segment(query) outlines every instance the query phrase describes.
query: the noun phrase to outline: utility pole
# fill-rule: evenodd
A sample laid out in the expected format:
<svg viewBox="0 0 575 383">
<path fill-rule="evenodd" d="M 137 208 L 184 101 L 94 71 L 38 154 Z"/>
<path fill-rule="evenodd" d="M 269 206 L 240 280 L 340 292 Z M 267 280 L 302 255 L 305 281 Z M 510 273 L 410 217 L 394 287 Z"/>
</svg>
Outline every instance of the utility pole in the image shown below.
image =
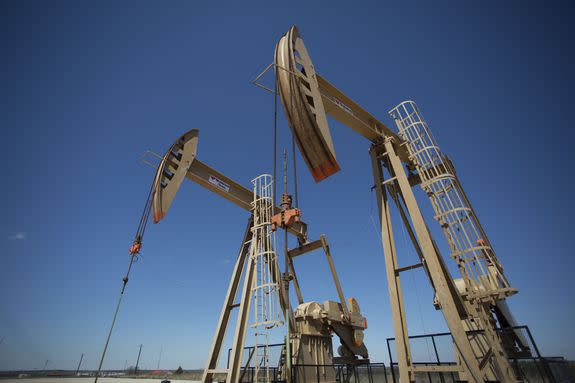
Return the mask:
<svg viewBox="0 0 575 383">
<path fill-rule="evenodd" d="M 160 368 L 160 364 L 162 356 L 163 346 L 162 344 L 161 346 L 159 356 L 158 362 L 157 365 L 157 370 L 161 369 Z"/>
<path fill-rule="evenodd" d="M 49 362 L 48 358 L 45 362 L 43 369 L 43 373 L 46 374 L 46 368 Z"/>
<path fill-rule="evenodd" d="M 138 367 L 141 354 L 142 346 L 144 345 L 140 344 L 139 349 L 137 360 L 134 373 L 135 373 L 136 376 L 138 372 Z"/>
<path fill-rule="evenodd" d="M 82 353 L 81 356 L 78 366 L 77 365 L 76 375 L 78 375 L 82 361 L 83 361 L 84 353 Z"/>
</svg>

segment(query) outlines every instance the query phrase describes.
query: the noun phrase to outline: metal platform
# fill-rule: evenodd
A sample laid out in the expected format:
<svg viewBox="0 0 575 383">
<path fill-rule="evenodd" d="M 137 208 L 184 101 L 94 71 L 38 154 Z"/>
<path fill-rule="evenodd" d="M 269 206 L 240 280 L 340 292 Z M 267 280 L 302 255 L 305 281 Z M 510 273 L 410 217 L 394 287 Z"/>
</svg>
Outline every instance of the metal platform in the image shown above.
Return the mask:
<svg viewBox="0 0 575 383">
<path fill-rule="evenodd" d="M 519 350 L 508 350 L 509 360 L 517 377 L 525 382 L 536 383 L 552 383 L 575 382 L 575 378 L 569 369 L 568 363 L 563 357 L 542 357 L 528 326 L 517 326 L 507 329 L 496 329 L 504 339 L 509 335 L 514 335 L 519 332 L 524 338 L 528 340 L 531 353 L 526 353 Z M 427 348 L 431 356 L 428 360 L 413 361 L 413 365 L 421 370 L 416 373 L 416 382 L 439 383 L 451 383 L 462 382 L 457 377 L 456 370 L 457 364 L 455 359 L 446 354 L 444 346 L 450 346 L 453 341 L 450 332 L 444 332 L 409 336 L 410 343 L 414 351 L 418 348 Z M 394 360 L 392 344 L 395 342 L 395 338 L 387 338 L 386 340 L 390 364 L 391 382 L 395 383 L 399 381 L 397 366 L 398 362 Z M 435 366 L 454 366 L 454 372 L 433 371 Z M 467 331 L 469 338 L 481 335 L 481 330 Z"/>
</svg>

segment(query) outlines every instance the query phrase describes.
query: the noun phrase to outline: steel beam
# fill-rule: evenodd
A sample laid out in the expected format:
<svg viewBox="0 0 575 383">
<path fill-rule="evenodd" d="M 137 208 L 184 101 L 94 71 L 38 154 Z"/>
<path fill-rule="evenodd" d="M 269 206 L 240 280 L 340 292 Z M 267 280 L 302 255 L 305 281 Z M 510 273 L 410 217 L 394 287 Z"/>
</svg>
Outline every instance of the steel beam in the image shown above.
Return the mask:
<svg viewBox="0 0 575 383">
<path fill-rule="evenodd" d="M 247 256 L 247 265 L 245 273 L 237 322 L 232 345 L 232 351 L 230 357 L 230 362 L 226 382 L 233 383 L 238 383 L 241 372 L 241 365 L 246 333 L 248 325 L 249 316 L 252 299 L 252 288 L 256 271 L 254 267 L 254 261 Z"/>
<path fill-rule="evenodd" d="M 412 372 L 410 369 L 412 361 L 409 343 L 409 339 L 399 273 L 396 273 L 398 265 L 393 233 L 391 223 L 391 219 L 387 194 L 383 186 L 384 177 L 381 166 L 375 146 L 372 146 L 370 152 L 376 195 L 378 206 L 378 213 L 380 222 L 381 238 L 384 254 L 389 296 L 393 322 L 394 331 L 396 338 L 396 350 L 398 358 L 398 364 L 400 379 L 400 383 L 409 383 L 415 380 Z"/>
<path fill-rule="evenodd" d="M 322 243 L 320 239 L 315 241 L 309 242 L 292 249 L 288 251 L 289 258 L 293 258 L 304 254 L 313 251 L 322 247 Z"/>
<path fill-rule="evenodd" d="M 199 160 L 196 157 L 191 164 L 186 175 L 188 179 L 213 192 L 245 210 L 252 211 L 253 191 L 245 187 Z M 288 229 L 288 232 L 295 236 L 303 243 L 307 241 L 307 224 L 301 221 L 293 223 Z M 276 206 L 274 212 L 275 215 L 281 212 L 280 208 Z"/>
<path fill-rule="evenodd" d="M 237 294 L 238 288 L 244 268 L 252 236 L 251 228 L 253 223 L 253 217 L 250 216 L 245 231 L 239 253 L 237 258 L 219 319 L 206 366 L 203 373 L 202 380 L 203 383 L 209 383 L 213 382 L 213 377 L 216 372 L 218 360 L 221 353 L 222 344 L 226 334 L 232 309 L 237 307 L 241 307 L 241 304 L 234 304 Z M 243 342 L 240 348 L 243 349 Z"/>
<path fill-rule="evenodd" d="M 470 383 L 482 383 L 484 374 L 479 366 L 464 328 L 463 323 L 457 308 L 456 298 L 452 295 L 447 278 L 443 271 L 442 264 L 438 254 L 435 250 L 431 236 L 428 230 L 408 180 L 406 173 L 390 139 L 385 139 L 384 146 L 389 160 L 390 170 L 397 179 L 398 191 L 402 196 L 416 233 L 432 280 L 435 287 L 438 301 L 452 335 L 457 350 L 461 356 L 462 366 Z"/>
<path fill-rule="evenodd" d="M 325 235 L 321 235 L 320 240 L 328 262 L 332 276 L 342 307 L 345 316 L 349 317 L 349 311 L 341 286 L 339 278 L 336 271 L 335 267 Z"/>
</svg>

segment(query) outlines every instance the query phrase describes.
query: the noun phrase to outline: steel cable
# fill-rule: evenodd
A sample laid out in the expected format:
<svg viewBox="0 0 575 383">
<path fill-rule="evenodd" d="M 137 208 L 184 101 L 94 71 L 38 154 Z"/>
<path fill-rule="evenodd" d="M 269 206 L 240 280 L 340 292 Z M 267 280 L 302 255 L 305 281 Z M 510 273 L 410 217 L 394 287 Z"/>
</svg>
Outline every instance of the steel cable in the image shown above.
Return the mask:
<svg viewBox="0 0 575 383">
<path fill-rule="evenodd" d="M 125 289 L 129 279 L 129 275 L 133 264 L 139 258 L 137 258 L 145 231 L 151 210 L 154 181 L 150 188 L 142 215 L 139 222 L 137 231 L 131 248 L 130 249 L 130 260 L 127 271 L 122 281 L 122 286 L 120 294 L 113 318 L 106 340 L 95 377 L 94 383 L 97 382 L 101 372 L 101 368 L 108 348 L 109 343 L 115 324 L 120 307 L 123 300 Z"/>
</svg>

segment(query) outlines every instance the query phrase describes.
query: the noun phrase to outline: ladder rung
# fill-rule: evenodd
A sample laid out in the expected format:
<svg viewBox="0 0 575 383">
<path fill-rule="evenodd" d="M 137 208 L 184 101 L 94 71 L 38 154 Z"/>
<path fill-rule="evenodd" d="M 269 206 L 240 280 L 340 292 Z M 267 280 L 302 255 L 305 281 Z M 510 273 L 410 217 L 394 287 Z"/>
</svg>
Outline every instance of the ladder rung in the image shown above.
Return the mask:
<svg viewBox="0 0 575 383">
<path fill-rule="evenodd" d="M 491 347 L 485 354 L 479 365 L 479 368 L 482 370 L 487 365 L 490 360 L 492 355 L 493 355 L 493 350 Z"/>
<path fill-rule="evenodd" d="M 424 265 L 421 263 L 417 263 L 419 264 L 416 264 L 400 268 L 396 269 L 395 270 L 396 274 L 398 274 L 404 271 L 406 271 L 422 267 Z"/>
<path fill-rule="evenodd" d="M 229 306 L 230 309 L 236 308 L 240 306 L 240 303 L 236 303 Z"/>
<path fill-rule="evenodd" d="M 456 365 L 412 365 L 408 367 L 408 369 L 414 372 L 459 372 L 462 370 L 460 366 Z"/>
<path fill-rule="evenodd" d="M 382 182 L 382 186 L 386 186 L 385 185 L 394 181 L 398 178 L 394 176 L 394 177 L 388 179 Z"/>
<path fill-rule="evenodd" d="M 208 369 L 207 372 L 210 373 L 227 374 L 228 372 L 228 370 L 226 369 Z"/>
</svg>

